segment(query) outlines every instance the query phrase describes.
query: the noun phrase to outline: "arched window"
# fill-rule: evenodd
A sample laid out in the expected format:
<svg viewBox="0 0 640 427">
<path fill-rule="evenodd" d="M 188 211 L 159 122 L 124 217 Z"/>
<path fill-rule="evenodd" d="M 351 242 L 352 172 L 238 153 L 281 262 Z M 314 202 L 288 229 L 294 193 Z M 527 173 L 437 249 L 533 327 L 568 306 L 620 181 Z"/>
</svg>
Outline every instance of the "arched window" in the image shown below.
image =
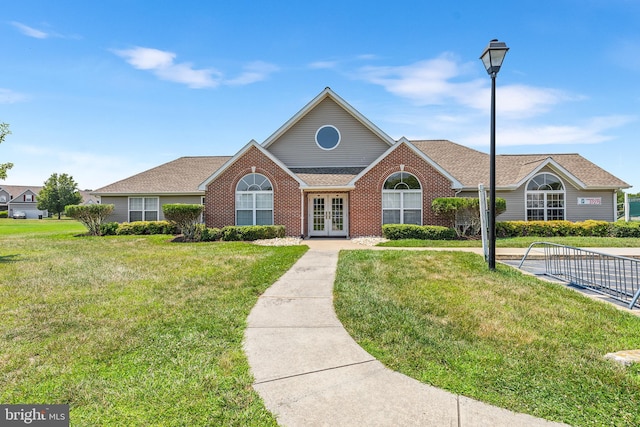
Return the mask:
<svg viewBox="0 0 640 427">
<path fill-rule="evenodd" d="M 382 204 L 383 224 L 422 224 L 422 192 L 420 183 L 415 176 L 406 172 L 398 172 L 393 174 L 385 181 L 382 192 Z"/>
<path fill-rule="evenodd" d="M 261 174 L 254 173 L 244 176 L 238 183 L 236 189 L 236 225 L 240 226 L 245 225 L 273 225 L 273 188 L 268 178 Z"/>
<path fill-rule="evenodd" d="M 546 221 L 553 220 L 565 220 L 565 189 L 561 180 L 555 175 L 548 173 L 542 173 L 535 176 L 527 183 L 526 192 L 526 216 L 528 221 L 537 220 L 542 220 Z"/>
</svg>

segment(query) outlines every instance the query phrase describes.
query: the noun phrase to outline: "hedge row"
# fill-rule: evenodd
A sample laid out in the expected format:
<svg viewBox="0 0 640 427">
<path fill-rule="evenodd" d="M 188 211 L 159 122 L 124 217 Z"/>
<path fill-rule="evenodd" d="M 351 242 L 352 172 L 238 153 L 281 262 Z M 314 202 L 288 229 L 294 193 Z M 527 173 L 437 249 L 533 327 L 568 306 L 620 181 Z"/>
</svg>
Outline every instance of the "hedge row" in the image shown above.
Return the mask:
<svg viewBox="0 0 640 427">
<path fill-rule="evenodd" d="M 384 237 L 391 240 L 409 239 L 432 240 L 453 240 L 457 238 L 457 235 L 454 229 L 446 227 L 440 226 L 427 225 L 423 226 L 406 224 L 385 224 L 382 227 Z"/>
<path fill-rule="evenodd" d="M 101 224 L 101 235 L 145 235 L 166 234 L 171 235 L 180 233 L 179 232 L 178 228 L 173 224 L 167 221 L 136 221 L 132 222 L 127 222 L 123 223 L 111 222 Z"/>
<path fill-rule="evenodd" d="M 196 241 L 252 241 L 262 239 L 269 239 L 285 236 L 285 227 L 280 225 L 268 226 L 226 226 L 221 229 L 215 228 L 209 228 L 202 224 L 198 224 L 196 234 Z M 119 223 L 115 222 L 103 223 L 101 226 L 102 235 L 143 235 L 162 234 L 175 235 L 181 233 L 176 225 L 168 221 L 137 221 L 129 223 Z"/>
<path fill-rule="evenodd" d="M 281 225 L 264 225 L 262 226 L 228 226 L 224 227 L 220 230 L 221 236 L 221 240 L 226 241 L 253 241 L 263 239 L 269 239 L 285 237 L 285 227 Z"/>
<path fill-rule="evenodd" d="M 532 236 L 538 237 L 571 236 L 600 237 L 640 237 L 640 222 L 628 222 L 620 221 L 613 223 L 604 221 L 588 220 L 581 222 L 559 221 L 506 221 L 496 223 L 496 233 L 497 237 L 509 237 Z"/>
<path fill-rule="evenodd" d="M 0 211 L 0 218 L 8 218 L 8 211 Z"/>
</svg>

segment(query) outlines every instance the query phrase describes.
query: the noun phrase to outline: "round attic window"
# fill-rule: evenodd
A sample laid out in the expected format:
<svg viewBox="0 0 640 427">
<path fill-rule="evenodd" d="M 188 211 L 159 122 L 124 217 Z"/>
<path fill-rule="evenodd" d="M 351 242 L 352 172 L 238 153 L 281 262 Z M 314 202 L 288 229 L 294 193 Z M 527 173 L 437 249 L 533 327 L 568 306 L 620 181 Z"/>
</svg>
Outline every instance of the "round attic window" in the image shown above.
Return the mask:
<svg viewBox="0 0 640 427">
<path fill-rule="evenodd" d="M 337 147 L 340 143 L 341 137 L 339 130 L 335 127 L 331 125 L 326 125 L 319 128 L 316 133 L 315 137 L 316 143 L 321 149 L 326 150 L 331 150 Z"/>
</svg>

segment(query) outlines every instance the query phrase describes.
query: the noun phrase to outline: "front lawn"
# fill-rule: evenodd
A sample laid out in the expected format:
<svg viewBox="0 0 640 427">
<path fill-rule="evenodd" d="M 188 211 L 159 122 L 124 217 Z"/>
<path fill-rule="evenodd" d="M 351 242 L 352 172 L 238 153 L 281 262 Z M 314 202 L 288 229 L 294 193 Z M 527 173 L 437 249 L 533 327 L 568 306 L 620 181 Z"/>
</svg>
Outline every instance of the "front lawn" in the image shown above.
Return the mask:
<svg viewBox="0 0 640 427">
<path fill-rule="evenodd" d="M 437 387 L 519 412 L 576 425 L 593 425 L 638 426 L 640 422 L 640 366 L 624 367 L 602 358 L 605 353 L 640 348 L 640 318 L 622 312 L 606 304 L 593 301 L 575 291 L 521 274 L 508 266 L 498 265 L 495 272 L 489 271 L 481 255 L 456 252 L 367 251 L 342 251 L 339 262 L 334 296 L 338 317 L 360 345 L 390 368 Z"/>
<path fill-rule="evenodd" d="M 125 425 L 258 425 L 277 425 L 253 389 L 248 363 L 241 350 L 246 317 L 259 296 L 305 252 L 306 247 L 264 247 L 241 243 L 180 244 L 169 242 L 171 236 L 73 237 L 86 230 L 76 222 L 64 221 L 56 228 L 49 221 L 15 222 L 7 219 L 0 226 L 0 403 L 70 403 L 72 425 L 120 426 Z"/>
</svg>

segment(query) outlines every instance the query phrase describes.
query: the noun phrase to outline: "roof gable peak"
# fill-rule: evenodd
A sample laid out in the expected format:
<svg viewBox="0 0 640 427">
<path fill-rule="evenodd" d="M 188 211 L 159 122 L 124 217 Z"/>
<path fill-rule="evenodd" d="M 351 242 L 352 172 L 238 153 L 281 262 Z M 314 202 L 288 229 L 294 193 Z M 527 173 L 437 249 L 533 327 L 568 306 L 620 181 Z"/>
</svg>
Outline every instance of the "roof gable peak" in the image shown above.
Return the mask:
<svg viewBox="0 0 640 427">
<path fill-rule="evenodd" d="M 286 122 L 262 143 L 263 148 L 267 148 L 277 140 L 323 101 L 328 98 L 334 102 L 344 110 L 390 146 L 392 146 L 395 142 L 391 137 L 384 132 L 342 98 L 329 87 L 327 87 L 310 101 L 300 110 Z"/>
</svg>

